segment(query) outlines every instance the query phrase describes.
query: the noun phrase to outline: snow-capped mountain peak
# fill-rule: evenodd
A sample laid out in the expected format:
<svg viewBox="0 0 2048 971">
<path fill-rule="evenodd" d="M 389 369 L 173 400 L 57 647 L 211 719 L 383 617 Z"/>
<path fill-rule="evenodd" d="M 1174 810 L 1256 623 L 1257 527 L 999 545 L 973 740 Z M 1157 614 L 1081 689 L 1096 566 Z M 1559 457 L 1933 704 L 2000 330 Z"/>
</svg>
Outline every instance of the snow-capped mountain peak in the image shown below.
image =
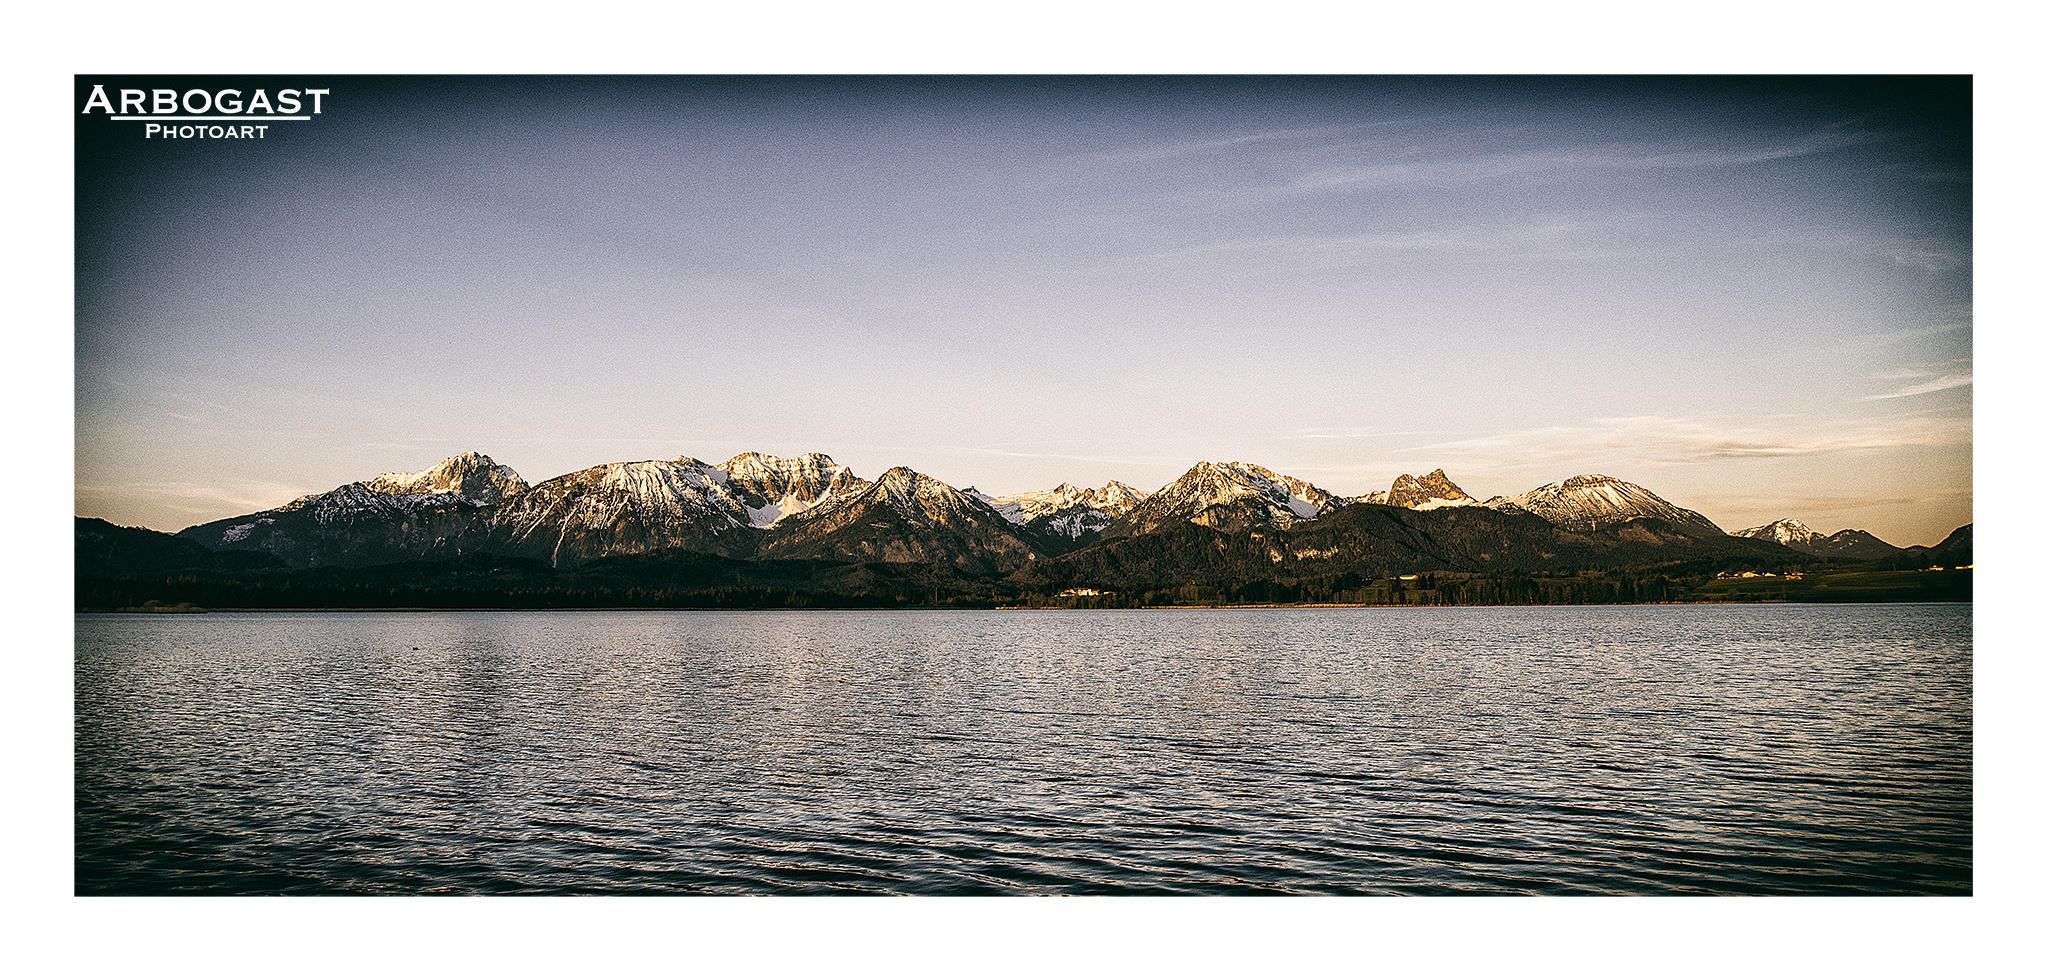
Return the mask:
<svg viewBox="0 0 2048 971">
<path fill-rule="evenodd" d="M 986 502 L 909 468 L 900 466 L 889 470 L 876 480 L 873 486 L 907 521 L 927 527 L 957 519 L 964 511 L 979 507 L 988 509 Z"/>
<path fill-rule="evenodd" d="M 1693 536 L 1719 536 L 1724 532 L 1701 514 L 1671 504 L 1640 486 L 1610 476 L 1590 474 L 1574 476 L 1516 496 L 1495 496 L 1482 505 L 1506 511 L 1523 511 L 1533 513 L 1568 529 L 1581 530 L 1641 517 L 1661 519 Z"/>
<path fill-rule="evenodd" d="M 1140 501 L 1103 535 L 1126 536 L 1151 532 L 1181 522 L 1193 522 L 1217 528 L 1230 529 L 1270 525 L 1284 526 L 1318 517 L 1349 503 L 1311 484 L 1251 463 L 1216 463 L 1203 460 L 1168 486 Z"/>
<path fill-rule="evenodd" d="M 1310 519 L 1345 504 L 1342 500 L 1304 481 L 1275 473 L 1265 467 L 1249 463 L 1216 463 L 1202 462 L 1180 481 L 1187 482 L 1192 475 L 1197 493 L 1210 496 L 1219 502 L 1245 498 L 1262 498 L 1295 518 Z"/>
<path fill-rule="evenodd" d="M 1845 529 L 1832 534 L 1821 534 L 1795 519 L 1783 519 L 1765 525 L 1731 532 L 1732 536 L 1766 540 L 1797 550 L 1822 556 L 1866 560 L 1877 559 L 1902 553 L 1906 550 L 1886 542 L 1863 530 Z"/>
<path fill-rule="evenodd" d="M 512 468 L 494 462 L 490 457 L 475 451 L 468 451 L 419 472 L 381 474 L 360 483 L 370 491 L 390 495 L 408 495 L 438 492 L 458 494 L 476 503 L 495 504 L 515 496 L 527 489 L 527 484 Z"/>
<path fill-rule="evenodd" d="M 762 533 L 758 555 L 770 558 L 851 559 L 879 562 L 947 563 L 973 573 L 1001 572 L 1014 569 L 1038 555 L 1024 533 L 994 510 L 985 494 L 960 489 L 904 466 L 887 471 L 857 492 L 832 497 Z"/>
<path fill-rule="evenodd" d="M 1802 547 L 1812 544 L 1823 537 L 1796 519 L 1783 519 L 1765 525 L 1739 530 L 1731 531 L 1730 535 L 1741 537 L 1766 539 L 1783 545 Z"/>
<path fill-rule="evenodd" d="M 418 473 L 388 473 L 302 497 L 268 511 L 193 526 L 179 533 L 210 547 L 269 552 L 295 567 L 349 566 L 426 556 L 456 556 L 486 544 L 494 507 L 524 493 L 527 484 L 512 470 L 476 452 L 463 453 Z"/>
</svg>

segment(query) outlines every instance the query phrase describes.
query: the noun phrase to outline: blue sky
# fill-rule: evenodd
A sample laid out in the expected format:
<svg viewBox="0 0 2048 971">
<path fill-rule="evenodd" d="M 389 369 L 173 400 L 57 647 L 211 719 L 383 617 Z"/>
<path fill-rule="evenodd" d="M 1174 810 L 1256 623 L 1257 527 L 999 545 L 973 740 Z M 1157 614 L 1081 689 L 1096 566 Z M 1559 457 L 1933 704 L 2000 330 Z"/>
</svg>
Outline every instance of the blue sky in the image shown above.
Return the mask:
<svg viewBox="0 0 2048 971">
<path fill-rule="evenodd" d="M 1482 499 L 1593 471 L 1632 480 L 1731 529 L 1793 516 L 1818 529 L 1864 528 L 1895 544 L 1934 543 L 1972 518 L 1972 164 L 1967 80 L 1516 78 L 337 78 L 321 117 L 261 141 L 154 143 L 88 130 L 79 169 L 75 406 L 76 512 L 169 531 L 478 448 L 536 481 L 611 460 L 823 451 L 870 478 L 897 464 L 994 495 L 1115 479 L 1154 490 L 1203 459 L 1255 462 L 1350 496 L 1438 467 Z"/>
</svg>

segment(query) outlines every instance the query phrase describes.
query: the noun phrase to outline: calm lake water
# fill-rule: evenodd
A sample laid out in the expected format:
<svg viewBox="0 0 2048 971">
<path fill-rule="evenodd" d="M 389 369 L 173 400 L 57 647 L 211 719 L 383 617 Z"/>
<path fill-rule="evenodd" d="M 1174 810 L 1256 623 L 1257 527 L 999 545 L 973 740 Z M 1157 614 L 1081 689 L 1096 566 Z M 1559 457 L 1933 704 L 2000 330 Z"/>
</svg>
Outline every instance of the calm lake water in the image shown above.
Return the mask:
<svg viewBox="0 0 2048 971">
<path fill-rule="evenodd" d="M 898 894 L 1969 894 L 1972 888 L 1972 613 L 1969 604 L 942 612 L 528 612 L 86 615 L 76 617 L 76 891 L 81 894 L 601 893 Z"/>
</svg>

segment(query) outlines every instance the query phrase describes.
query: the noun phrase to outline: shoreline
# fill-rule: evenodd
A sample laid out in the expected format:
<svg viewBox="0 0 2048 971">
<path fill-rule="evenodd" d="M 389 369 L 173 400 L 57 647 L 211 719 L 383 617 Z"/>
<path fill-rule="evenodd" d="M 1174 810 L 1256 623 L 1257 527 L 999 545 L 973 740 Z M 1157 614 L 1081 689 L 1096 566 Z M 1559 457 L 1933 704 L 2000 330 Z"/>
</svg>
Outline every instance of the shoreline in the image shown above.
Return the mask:
<svg viewBox="0 0 2048 971">
<path fill-rule="evenodd" d="M 1183 605 L 1155 605 L 1128 607 L 1040 607 L 1018 606 L 974 607 L 640 607 L 241 607 L 169 609 L 112 608 L 108 609 L 74 609 L 73 615 L 183 615 L 265 613 L 421 613 L 476 612 L 557 613 L 584 612 L 661 612 L 684 613 L 721 612 L 885 612 L 1066 611 L 1232 610 L 1263 609 L 1399 609 L 1580 608 L 1686 606 L 1750 606 L 1799 605 L 1822 606 L 1909 604 L 1974 604 L 1974 600 L 1873 600 L 1869 601 L 1715 600 L 1693 600 L 1628 603 L 1576 604 L 1369 604 L 1313 603 Z"/>
</svg>

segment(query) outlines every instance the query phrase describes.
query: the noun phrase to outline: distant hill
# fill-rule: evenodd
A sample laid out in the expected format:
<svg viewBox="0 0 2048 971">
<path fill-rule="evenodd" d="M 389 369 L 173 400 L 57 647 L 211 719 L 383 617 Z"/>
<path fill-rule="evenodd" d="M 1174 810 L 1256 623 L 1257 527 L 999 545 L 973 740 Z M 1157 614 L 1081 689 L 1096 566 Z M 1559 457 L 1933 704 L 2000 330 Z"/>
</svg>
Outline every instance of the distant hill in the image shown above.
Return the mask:
<svg viewBox="0 0 2048 971">
<path fill-rule="evenodd" d="M 1970 526 L 1961 527 L 1935 548 L 1915 546 L 1902 548 L 1883 541 L 1863 530 L 1846 529 L 1827 535 L 1818 534 L 1796 519 L 1783 519 L 1761 526 L 1732 531 L 1730 535 L 1770 540 L 1796 550 L 1824 557 L 1860 560 L 1877 560 L 1901 556 L 1924 555 L 1936 557 L 1947 556 L 1946 567 L 1969 563 Z"/>
<path fill-rule="evenodd" d="M 1935 564 L 1951 568 L 1961 566 L 1973 565 L 1973 524 L 1967 524 L 1953 531 L 1949 536 L 1930 550 L 1930 555 Z"/>
<path fill-rule="evenodd" d="M 286 563 L 271 554 L 256 550 L 213 551 L 191 540 L 142 528 L 120 526 L 99 519 L 78 517 L 74 519 L 75 569 L 79 574 L 152 574 L 180 571 L 248 572 L 285 569 Z"/>
</svg>

